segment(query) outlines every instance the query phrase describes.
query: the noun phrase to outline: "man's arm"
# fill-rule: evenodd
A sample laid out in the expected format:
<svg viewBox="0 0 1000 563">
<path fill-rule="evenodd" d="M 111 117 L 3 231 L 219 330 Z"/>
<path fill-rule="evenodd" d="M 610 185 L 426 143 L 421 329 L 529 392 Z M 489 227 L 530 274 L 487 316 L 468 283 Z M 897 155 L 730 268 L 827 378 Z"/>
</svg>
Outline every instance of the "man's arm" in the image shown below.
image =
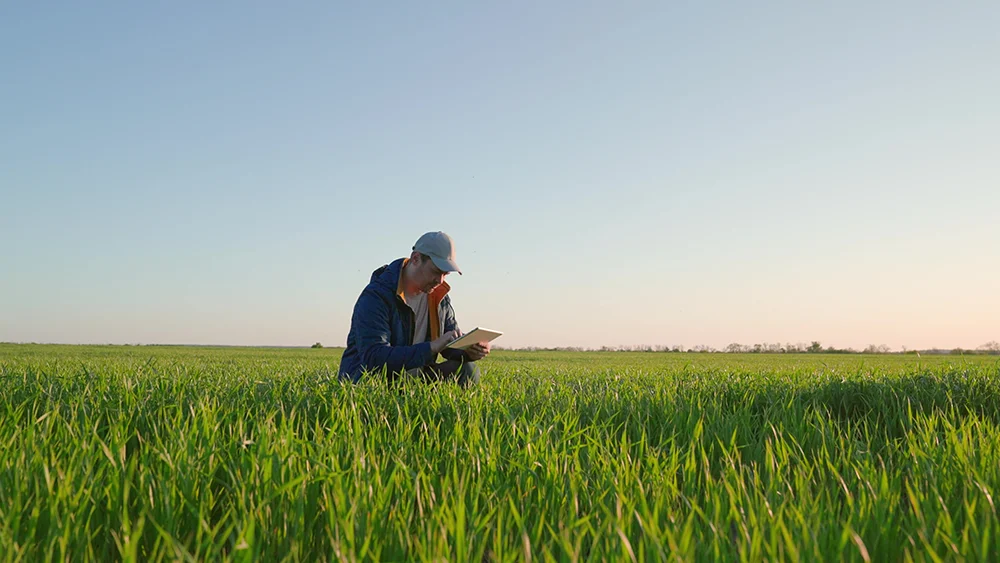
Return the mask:
<svg viewBox="0 0 1000 563">
<path fill-rule="evenodd" d="M 450 296 L 446 296 L 441 300 L 441 305 L 444 321 L 444 333 L 459 330 L 455 313 L 450 300 Z M 448 360 L 461 361 L 471 361 L 463 350 L 448 348 L 441 351 L 441 355 Z"/>
<path fill-rule="evenodd" d="M 362 293 L 354 309 L 352 323 L 356 328 L 357 344 L 362 367 L 369 371 L 381 370 L 383 366 L 393 373 L 421 367 L 432 362 L 436 356 L 429 341 L 410 346 L 390 346 L 391 326 L 391 305 L 375 294 L 366 291 Z"/>
</svg>

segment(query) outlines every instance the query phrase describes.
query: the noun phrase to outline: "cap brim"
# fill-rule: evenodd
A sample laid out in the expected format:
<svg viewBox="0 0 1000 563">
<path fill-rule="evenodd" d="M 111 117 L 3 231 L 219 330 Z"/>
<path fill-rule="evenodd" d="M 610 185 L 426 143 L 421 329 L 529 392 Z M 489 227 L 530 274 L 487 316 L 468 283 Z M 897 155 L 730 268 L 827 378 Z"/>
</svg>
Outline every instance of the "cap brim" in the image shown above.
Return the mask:
<svg viewBox="0 0 1000 563">
<path fill-rule="evenodd" d="M 462 275 L 462 273 L 457 264 L 453 261 L 441 258 L 434 256 L 430 256 L 432 261 L 435 265 L 439 269 L 444 272 L 456 272 Z"/>
</svg>

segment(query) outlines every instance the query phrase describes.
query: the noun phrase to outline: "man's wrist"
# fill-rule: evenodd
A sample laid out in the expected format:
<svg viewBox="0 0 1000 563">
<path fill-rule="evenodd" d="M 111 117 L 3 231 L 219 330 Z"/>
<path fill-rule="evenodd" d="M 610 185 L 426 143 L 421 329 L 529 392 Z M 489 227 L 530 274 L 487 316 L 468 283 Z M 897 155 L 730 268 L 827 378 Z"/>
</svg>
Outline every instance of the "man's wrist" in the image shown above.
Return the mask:
<svg viewBox="0 0 1000 563">
<path fill-rule="evenodd" d="M 425 364 L 433 361 L 439 353 L 435 348 L 433 342 L 425 342 L 428 347 L 428 351 L 425 355 Z"/>
</svg>

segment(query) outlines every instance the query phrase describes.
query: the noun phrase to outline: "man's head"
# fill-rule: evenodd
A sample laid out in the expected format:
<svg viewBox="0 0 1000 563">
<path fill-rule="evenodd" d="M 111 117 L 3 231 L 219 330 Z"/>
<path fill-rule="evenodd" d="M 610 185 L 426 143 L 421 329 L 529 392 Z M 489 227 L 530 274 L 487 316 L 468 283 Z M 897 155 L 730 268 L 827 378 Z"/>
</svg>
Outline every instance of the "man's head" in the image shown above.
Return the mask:
<svg viewBox="0 0 1000 563">
<path fill-rule="evenodd" d="M 406 266 L 410 290 L 408 291 L 419 291 L 425 293 L 429 293 L 444 281 L 447 272 L 440 270 L 429 256 L 415 251 L 413 251 Z"/>
<path fill-rule="evenodd" d="M 419 238 L 413 248 L 408 267 L 411 267 L 411 279 L 414 286 L 425 292 L 429 292 L 442 283 L 446 275 L 451 272 L 461 272 L 455 260 L 454 244 L 450 236 L 442 232 L 427 232 Z"/>
</svg>

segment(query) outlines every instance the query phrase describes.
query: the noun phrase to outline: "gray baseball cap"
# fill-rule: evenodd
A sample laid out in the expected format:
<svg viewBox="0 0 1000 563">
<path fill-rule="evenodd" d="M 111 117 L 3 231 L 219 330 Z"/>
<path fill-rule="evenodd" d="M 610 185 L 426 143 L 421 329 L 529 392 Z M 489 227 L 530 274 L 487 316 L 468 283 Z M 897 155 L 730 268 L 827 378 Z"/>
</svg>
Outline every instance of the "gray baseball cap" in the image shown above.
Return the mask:
<svg viewBox="0 0 1000 563">
<path fill-rule="evenodd" d="M 428 232 L 421 236 L 413 247 L 413 250 L 430 257 L 432 261 L 441 271 L 462 273 L 455 260 L 455 252 L 453 240 L 450 236 L 443 232 L 439 231 L 435 232 Z"/>
</svg>

